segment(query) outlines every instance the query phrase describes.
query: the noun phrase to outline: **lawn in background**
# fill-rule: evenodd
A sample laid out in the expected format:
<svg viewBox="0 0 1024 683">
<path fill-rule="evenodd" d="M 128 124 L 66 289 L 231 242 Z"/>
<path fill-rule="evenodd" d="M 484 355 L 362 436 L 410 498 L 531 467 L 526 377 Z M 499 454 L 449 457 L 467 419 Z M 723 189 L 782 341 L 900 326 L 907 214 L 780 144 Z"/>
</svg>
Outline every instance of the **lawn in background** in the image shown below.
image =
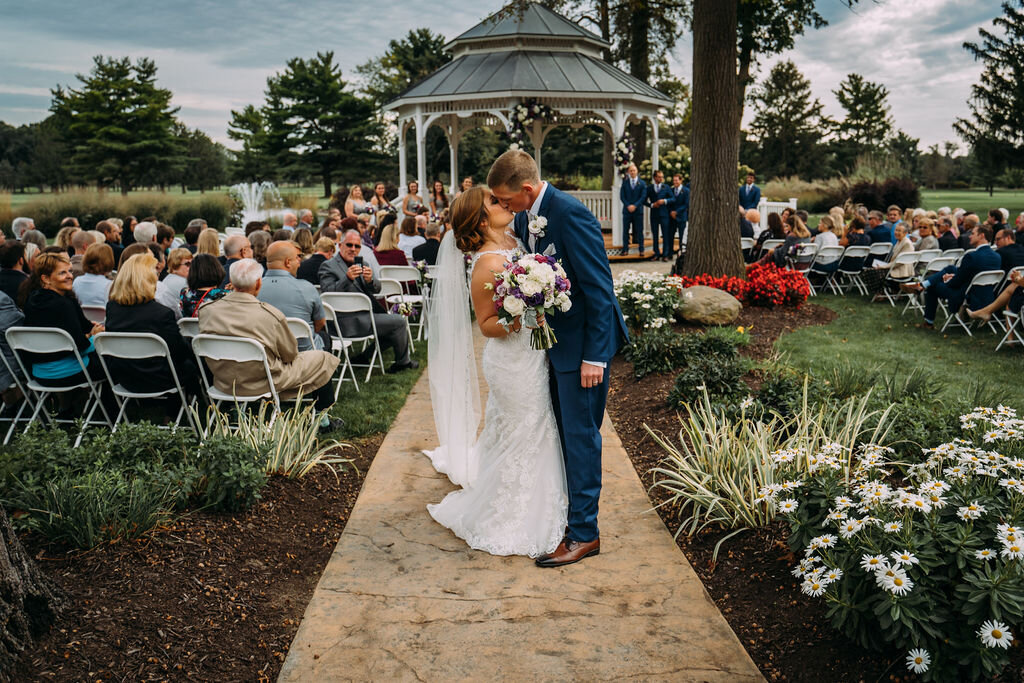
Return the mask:
<svg viewBox="0 0 1024 683">
<path fill-rule="evenodd" d="M 1024 410 L 1024 354 L 1020 346 L 1005 347 L 999 352 L 993 351 L 1003 335 L 996 336 L 985 328 L 977 328 L 971 338 L 963 332 L 928 330 L 919 327 L 922 319 L 919 313 L 900 314 L 902 304 L 897 308 L 881 303 L 869 303 L 861 297 L 820 295 L 809 301 L 831 308 L 839 315 L 828 325 L 805 327 L 781 336 L 775 345 L 794 366 L 820 377 L 832 367 L 848 362 L 868 369 L 897 368 L 904 374 L 917 367 L 935 377 L 937 390 L 947 397 L 953 397 L 972 381 L 986 381 L 1005 403 L 1019 410 Z"/>
<path fill-rule="evenodd" d="M 320 196 L 323 191 L 322 186 L 285 186 L 278 189 L 283 194 L 293 194 L 314 195 L 318 197 L 318 206 L 324 209 L 328 207 L 329 199 Z M 9 197 L 11 209 L 14 210 L 27 203 L 50 194 L 50 192 L 29 191 L 24 193 L 5 194 L 5 199 Z M 202 194 L 197 190 L 189 190 L 183 194 L 179 188 L 169 188 L 166 193 L 173 196 L 193 197 Z M 223 187 L 217 189 L 207 190 L 207 193 L 226 193 L 229 188 Z M 130 192 L 129 196 L 139 193 L 149 193 L 155 190 L 149 189 Z"/>
<path fill-rule="evenodd" d="M 1013 190 L 997 189 L 990 197 L 988 192 L 980 189 L 960 190 L 933 190 L 921 189 L 922 208 L 929 210 L 936 210 L 941 207 L 946 206 L 954 209 L 959 207 L 976 213 L 984 220 L 991 208 L 1005 208 L 1010 212 L 1012 224 L 1014 218 L 1024 210 L 1024 190 Z"/>
</svg>

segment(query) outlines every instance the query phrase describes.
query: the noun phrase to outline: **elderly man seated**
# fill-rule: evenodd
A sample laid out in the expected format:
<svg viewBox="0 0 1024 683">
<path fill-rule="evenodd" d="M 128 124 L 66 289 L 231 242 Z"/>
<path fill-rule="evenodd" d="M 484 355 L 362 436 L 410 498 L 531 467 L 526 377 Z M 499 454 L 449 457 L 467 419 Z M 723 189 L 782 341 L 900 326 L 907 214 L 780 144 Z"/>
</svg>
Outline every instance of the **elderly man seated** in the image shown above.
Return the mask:
<svg viewBox="0 0 1024 683">
<path fill-rule="evenodd" d="M 321 334 L 326 328 L 326 315 L 317 290 L 311 283 L 295 277 L 301 261 L 301 251 L 295 243 L 290 241 L 280 241 L 271 243 L 267 250 L 267 270 L 263 277 L 261 289 L 258 296 L 259 300 L 269 304 L 289 318 L 298 318 L 308 323 L 314 332 L 313 339 L 299 339 L 299 351 L 305 351 L 311 348 L 321 349 L 325 348 L 325 341 Z"/>
<path fill-rule="evenodd" d="M 965 302 L 968 287 L 975 275 L 984 271 L 1001 269 L 1001 259 L 997 252 L 991 248 L 992 230 L 988 225 L 980 225 L 971 232 L 970 245 L 974 250 L 964 256 L 959 266 L 949 266 L 920 283 L 919 282 L 900 284 L 901 291 L 911 293 L 925 292 L 924 328 L 933 328 L 938 305 L 939 297 L 945 299 L 952 315 L 959 315 L 960 307 L 966 303 L 968 310 L 977 310 L 985 307 L 992 303 L 995 297 L 992 287 L 976 288 L 972 290 L 970 298 Z"/>
<path fill-rule="evenodd" d="M 331 379 L 340 359 L 328 352 L 319 350 L 298 351 L 296 339 L 288 327 L 284 313 L 258 299 L 262 285 L 263 267 L 253 259 L 245 258 L 233 263 L 230 279 L 234 290 L 223 297 L 203 304 L 199 317 L 200 333 L 252 338 L 264 346 L 275 387 L 282 399 L 292 398 L 299 393 L 314 399 L 315 408 L 321 412 L 321 429 L 333 429 L 341 425 L 328 417 L 327 410 L 332 404 Z M 240 363 L 223 360 L 209 360 L 208 365 L 214 379 L 214 386 L 223 392 L 244 395 L 260 394 L 269 390 L 262 367 L 252 363 Z"/>
<path fill-rule="evenodd" d="M 418 367 L 418 362 L 410 358 L 408 320 L 402 315 L 387 313 L 377 300 L 381 290 L 381 283 L 374 271 L 358 256 L 363 246 L 358 230 L 349 230 L 344 233 L 339 254 L 321 264 L 320 275 L 321 292 L 351 292 L 364 294 L 370 299 L 379 343 L 382 349 L 390 347 L 395 350 L 395 361 L 388 369 L 389 374 Z M 342 335 L 348 337 L 361 337 L 370 334 L 371 328 L 367 314 L 338 314 L 338 322 Z M 371 359 L 372 351 L 357 355 L 352 361 L 358 364 L 367 362 Z"/>
</svg>

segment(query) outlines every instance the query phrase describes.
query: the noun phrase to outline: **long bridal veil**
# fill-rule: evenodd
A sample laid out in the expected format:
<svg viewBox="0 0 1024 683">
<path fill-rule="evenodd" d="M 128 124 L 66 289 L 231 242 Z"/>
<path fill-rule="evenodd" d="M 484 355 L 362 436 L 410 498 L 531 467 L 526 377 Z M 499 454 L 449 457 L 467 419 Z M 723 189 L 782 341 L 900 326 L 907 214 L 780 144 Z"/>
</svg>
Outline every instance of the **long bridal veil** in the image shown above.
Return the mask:
<svg viewBox="0 0 1024 683">
<path fill-rule="evenodd" d="M 431 289 L 431 303 L 428 309 L 428 327 L 430 334 L 428 369 L 434 419 L 440 445 L 436 450 L 426 451 L 437 471 L 447 475 L 454 485 L 465 486 L 471 484 L 477 476 L 478 462 L 473 447 L 476 440 L 481 413 L 479 389 L 469 307 L 469 293 L 464 256 L 455 244 L 454 234 L 450 231 L 442 239 Z"/>
</svg>

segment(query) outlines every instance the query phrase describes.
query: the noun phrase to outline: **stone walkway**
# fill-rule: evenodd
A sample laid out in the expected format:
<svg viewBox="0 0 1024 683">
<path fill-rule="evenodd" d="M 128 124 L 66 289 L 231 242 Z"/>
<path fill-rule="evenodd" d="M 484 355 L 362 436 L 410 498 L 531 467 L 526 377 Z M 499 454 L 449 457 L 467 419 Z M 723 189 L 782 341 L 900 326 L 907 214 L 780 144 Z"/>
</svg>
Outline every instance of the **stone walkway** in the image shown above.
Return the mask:
<svg viewBox="0 0 1024 683">
<path fill-rule="evenodd" d="M 419 451 L 436 445 L 427 374 L 423 374 L 378 452 L 346 528 L 315 591 L 280 674 L 280 681 L 381 680 L 602 680 L 759 681 L 764 680 L 649 503 L 642 486 L 607 416 L 604 423 L 603 486 L 601 501 L 602 554 L 562 569 L 539 569 L 526 557 L 494 557 L 471 549 L 428 516 L 426 503 L 440 501 L 453 487 Z"/>
</svg>

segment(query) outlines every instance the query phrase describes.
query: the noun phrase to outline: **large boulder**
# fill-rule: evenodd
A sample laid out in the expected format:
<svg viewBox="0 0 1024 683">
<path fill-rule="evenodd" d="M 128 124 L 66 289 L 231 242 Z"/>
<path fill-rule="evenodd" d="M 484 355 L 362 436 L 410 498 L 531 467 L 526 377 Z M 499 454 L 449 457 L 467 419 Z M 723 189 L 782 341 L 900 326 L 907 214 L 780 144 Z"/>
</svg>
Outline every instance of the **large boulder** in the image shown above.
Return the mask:
<svg viewBox="0 0 1024 683">
<path fill-rule="evenodd" d="M 698 285 L 686 288 L 682 291 L 677 309 L 678 314 L 685 320 L 698 323 L 722 325 L 734 322 L 742 311 L 742 304 L 735 297 L 724 291 L 710 287 Z"/>
</svg>

